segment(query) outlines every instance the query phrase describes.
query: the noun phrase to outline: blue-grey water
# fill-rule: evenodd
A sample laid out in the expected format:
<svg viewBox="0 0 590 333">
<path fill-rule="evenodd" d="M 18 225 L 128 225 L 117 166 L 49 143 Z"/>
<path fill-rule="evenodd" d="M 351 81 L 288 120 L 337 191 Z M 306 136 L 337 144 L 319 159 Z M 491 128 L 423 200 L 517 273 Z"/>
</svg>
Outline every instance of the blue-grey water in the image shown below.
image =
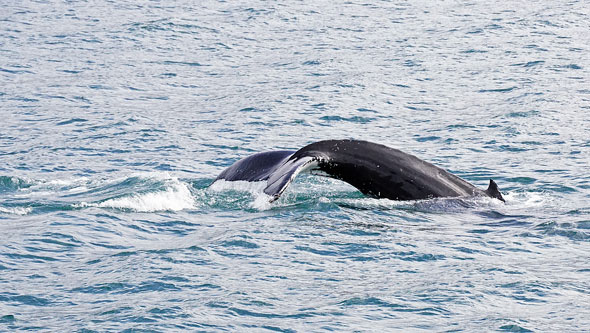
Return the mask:
<svg viewBox="0 0 590 333">
<path fill-rule="evenodd" d="M 590 324 L 590 10 L 587 1 L 489 2 L 409 1 L 9 1 L 1 1 L 0 25 L 0 331 L 310 331 L 588 331 Z M 297 149 L 317 140 L 352 138 L 377 142 L 406 151 L 440 166 L 483 188 L 493 177 L 505 195 L 506 205 L 492 199 L 438 200 L 399 202 L 366 198 L 348 184 L 329 179 L 302 175 L 278 202 L 269 205 L 254 184 L 209 186 L 219 172 L 239 159 L 262 150 Z"/>
</svg>

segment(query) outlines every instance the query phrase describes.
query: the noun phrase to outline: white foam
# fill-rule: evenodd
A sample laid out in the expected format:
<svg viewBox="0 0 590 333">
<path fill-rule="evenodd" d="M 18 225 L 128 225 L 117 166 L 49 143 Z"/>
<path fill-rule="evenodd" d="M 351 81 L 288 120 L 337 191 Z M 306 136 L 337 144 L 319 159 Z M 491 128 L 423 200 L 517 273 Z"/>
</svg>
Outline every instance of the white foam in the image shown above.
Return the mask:
<svg viewBox="0 0 590 333">
<path fill-rule="evenodd" d="M 4 213 L 16 215 L 26 215 L 32 211 L 32 208 L 28 207 L 4 207 L 0 206 L 0 213 Z"/>
<path fill-rule="evenodd" d="M 260 211 L 269 210 L 272 206 L 271 201 L 272 197 L 268 195 L 267 196 L 264 192 L 260 192 L 262 193 L 255 194 L 255 198 L 251 205 L 252 208 Z"/>
<path fill-rule="evenodd" d="M 537 207 L 545 205 L 551 198 L 547 193 L 539 192 L 508 192 L 503 195 L 507 205 L 516 206 L 521 206 L 525 208 L 532 207 Z"/>
<path fill-rule="evenodd" d="M 31 185 L 26 187 L 20 188 L 18 194 L 13 195 L 16 197 L 33 198 L 52 197 L 62 191 L 66 191 L 70 193 L 82 192 L 88 190 L 87 186 L 90 182 L 89 177 L 71 177 L 73 178 L 61 179 L 52 179 L 54 180 L 42 179 L 34 180 L 27 178 L 23 178 L 24 181 Z"/>
<path fill-rule="evenodd" d="M 81 203 L 77 206 L 84 207 L 97 207 L 106 208 L 127 209 L 139 212 L 170 211 L 176 211 L 193 208 L 195 204 L 195 200 L 187 185 L 175 179 L 171 179 L 172 184 L 164 191 L 152 192 L 111 199 L 98 203 Z"/>
<path fill-rule="evenodd" d="M 230 191 L 230 190 L 242 192 L 248 192 L 253 194 L 262 193 L 267 184 L 267 181 L 258 181 L 254 182 L 244 181 L 228 181 L 221 179 L 211 184 L 209 188 L 210 189 L 217 192 Z"/>
<path fill-rule="evenodd" d="M 264 189 L 267 185 L 267 181 L 248 182 L 250 181 L 227 181 L 222 179 L 215 182 L 208 188 L 216 192 L 231 191 L 246 192 L 251 194 L 254 198 L 254 199 L 250 205 L 251 208 L 258 210 L 267 210 L 272 207 L 271 202 L 272 197 L 264 193 Z"/>
<path fill-rule="evenodd" d="M 336 204 L 343 204 L 355 207 L 359 207 L 371 209 L 407 209 L 414 210 L 456 212 L 467 209 L 504 207 L 504 203 L 499 200 L 493 198 L 482 196 L 469 196 L 467 197 L 444 197 L 428 199 L 410 200 L 392 200 L 385 198 L 372 198 L 368 197 L 356 198 L 323 198 L 319 200 L 322 202 L 332 202 Z"/>
</svg>

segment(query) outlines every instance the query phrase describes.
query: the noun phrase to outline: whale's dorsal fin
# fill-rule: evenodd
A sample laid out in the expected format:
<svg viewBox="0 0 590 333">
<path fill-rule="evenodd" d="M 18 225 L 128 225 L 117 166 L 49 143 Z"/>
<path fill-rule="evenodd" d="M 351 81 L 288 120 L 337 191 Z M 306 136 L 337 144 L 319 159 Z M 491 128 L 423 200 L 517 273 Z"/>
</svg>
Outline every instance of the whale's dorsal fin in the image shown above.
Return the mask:
<svg viewBox="0 0 590 333">
<path fill-rule="evenodd" d="M 490 197 L 498 199 L 504 202 L 505 202 L 505 200 L 502 195 L 496 183 L 491 179 L 490 180 L 490 181 L 488 189 L 484 191 L 490 196 Z"/>
</svg>

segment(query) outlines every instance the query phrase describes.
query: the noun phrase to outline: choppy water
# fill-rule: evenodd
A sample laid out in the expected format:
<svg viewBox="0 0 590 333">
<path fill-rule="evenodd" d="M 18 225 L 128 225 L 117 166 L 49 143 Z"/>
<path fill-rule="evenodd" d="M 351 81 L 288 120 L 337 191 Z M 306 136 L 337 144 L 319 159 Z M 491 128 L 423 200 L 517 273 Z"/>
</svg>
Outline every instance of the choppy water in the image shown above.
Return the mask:
<svg viewBox="0 0 590 333">
<path fill-rule="evenodd" d="M 358 2 L 178 1 L 102 2 L 4 1 L 0 20 L 0 330 L 95 331 L 191 330 L 214 331 L 390 331 L 394 330 L 461 331 L 585 331 L 590 326 L 590 88 L 590 8 L 585 1 L 519 2 Z M 278 203 L 266 204 L 255 185 L 208 186 L 223 168 L 255 151 L 298 148 L 316 140 L 349 137 L 374 141 L 415 154 L 484 187 L 493 177 L 505 194 L 507 204 L 488 199 L 400 202 L 367 198 L 345 183 L 303 175 Z"/>
</svg>

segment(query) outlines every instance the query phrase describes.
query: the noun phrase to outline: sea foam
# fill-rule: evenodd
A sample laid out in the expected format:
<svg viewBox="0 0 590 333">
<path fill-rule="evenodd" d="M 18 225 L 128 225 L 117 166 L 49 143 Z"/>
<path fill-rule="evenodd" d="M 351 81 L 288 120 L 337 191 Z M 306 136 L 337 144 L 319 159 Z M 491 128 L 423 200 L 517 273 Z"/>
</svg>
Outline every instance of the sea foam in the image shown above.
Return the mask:
<svg viewBox="0 0 590 333">
<path fill-rule="evenodd" d="M 195 199 L 188 187 L 188 185 L 175 178 L 167 179 L 167 185 L 164 190 L 123 196 L 115 198 L 108 199 L 104 201 L 96 203 L 89 203 L 83 202 L 78 206 L 83 207 L 98 207 L 105 208 L 126 209 L 138 212 L 171 211 L 176 211 L 193 208 L 195 204 Z"/>
</svg>

